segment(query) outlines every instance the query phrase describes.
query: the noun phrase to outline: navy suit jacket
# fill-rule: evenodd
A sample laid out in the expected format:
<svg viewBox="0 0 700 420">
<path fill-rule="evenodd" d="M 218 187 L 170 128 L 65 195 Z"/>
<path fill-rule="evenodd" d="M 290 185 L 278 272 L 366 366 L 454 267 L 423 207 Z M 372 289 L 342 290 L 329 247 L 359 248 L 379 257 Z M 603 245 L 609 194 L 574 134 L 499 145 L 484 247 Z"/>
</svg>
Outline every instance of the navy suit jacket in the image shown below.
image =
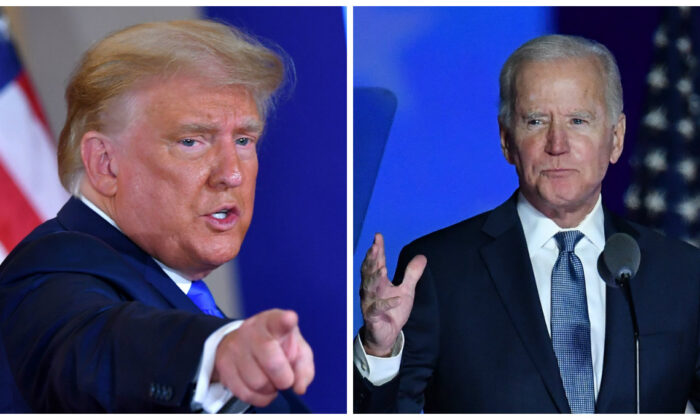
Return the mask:
<svg viewBox="0 0 700 420">
<path fill-rule="evenodd" d="M 539 413 L 566 413 L 570 411 L 542 310 L 524 235 L 517 213 L 515 193 L 508 201 L 495 209 L 416 240 L 402 250 L 394 279 L 401 280 L 408 261 L 419 253 L 427 256 L 428 265 L 417 286 L 413 310 L 404 329 L 405 343 L 399 376 L 383 386 L 374 387 L 354 370 L 354 408 L 356 412 L 424 412 Z M 699 349 L 700 283 L 700 250 L 623 219 L 605 211 L 605 238 L 617 232 L 627 233 L 636 239 L 641 249 L 641 266 L 631 285 L 640 330 L 641 390 L 641 411 L 646 412 L 683 412 L 689 399 L 697 408 L 700 397 Z M 620 289 L 606 287 L 606 322 L 603 373 L 595 411 L 612 413 L 635 412 L 634 349 L 633 329 L 628 306 Z"/>
<path fill-rule="evenodd" d="M 231 320 L 204 315 L 145 252 L 129 239 L 77 199 L 71 198 L 55 218 L 39 226 L 10 253 L 0 268 L 0 394 L 5 401 L 0 407 L 0 411 L 73 412 L 170 412 L 189 411 L 194 379 L 198 368 L 204 341 L 215 330 Z M 303 404 L 293 396 L 285 393 L 265 409 L 257 411 L 285 412 L 304 410 Z"/>
</svg>

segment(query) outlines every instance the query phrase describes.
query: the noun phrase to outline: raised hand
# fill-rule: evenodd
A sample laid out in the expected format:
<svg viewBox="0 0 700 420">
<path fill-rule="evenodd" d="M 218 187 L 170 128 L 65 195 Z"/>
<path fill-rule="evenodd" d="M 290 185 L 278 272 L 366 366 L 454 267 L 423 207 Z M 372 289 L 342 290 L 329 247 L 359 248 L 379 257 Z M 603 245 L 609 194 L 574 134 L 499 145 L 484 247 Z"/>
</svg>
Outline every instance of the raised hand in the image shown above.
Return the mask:
<svg viewBox="0 0 700 420">
<path fill-rule="evenodd" d="M 383 236 L 377 232 L 373 244 L 368 251 L 361 267 L 361 286 L 360 291 L 361 307 L 365 324 L 363 342 L 366 353 L 375 356 L 389 356 L 393 346 L 412 309 L 416 285 L 422 274 L 427 263 L 426 257 L 422 255 L 415 256 L 407 265 L 402 283 L 397 286 L 393 285 L 387 275 L 386 261 Z"/>
<path fill-rule="evenodd" d="M 217 348 L 212 381 L 218 381 L 228 388 L 239 399 L 252 405 L 260 407 L 268 405 L 277 396 L 277 391 L 292 388 L 298 394 L 304 394 L 315 373 L 312 350 L 302 336 L 298 327 L 298 317 L 295 312 L 274 309 L 259 313 L 248 319 L 237 329 L 224 337 Z"/>
</svg>

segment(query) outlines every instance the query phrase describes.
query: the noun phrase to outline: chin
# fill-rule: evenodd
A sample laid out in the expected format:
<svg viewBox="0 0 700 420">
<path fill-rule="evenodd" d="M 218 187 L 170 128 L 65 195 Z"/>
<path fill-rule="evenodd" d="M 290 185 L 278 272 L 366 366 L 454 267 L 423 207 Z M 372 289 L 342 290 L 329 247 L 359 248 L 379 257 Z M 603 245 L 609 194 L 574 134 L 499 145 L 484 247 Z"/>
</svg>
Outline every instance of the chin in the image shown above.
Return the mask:
<svg viewBox="0 0 700 420">
<path fill-rule="evenodd" d="M 217 247 L 211 247 L 199 253 L 209 264 L 217 267 L 235 258 L 240 250 L 240 244 L 232 244 L 229 242 Z"/>
</svg>

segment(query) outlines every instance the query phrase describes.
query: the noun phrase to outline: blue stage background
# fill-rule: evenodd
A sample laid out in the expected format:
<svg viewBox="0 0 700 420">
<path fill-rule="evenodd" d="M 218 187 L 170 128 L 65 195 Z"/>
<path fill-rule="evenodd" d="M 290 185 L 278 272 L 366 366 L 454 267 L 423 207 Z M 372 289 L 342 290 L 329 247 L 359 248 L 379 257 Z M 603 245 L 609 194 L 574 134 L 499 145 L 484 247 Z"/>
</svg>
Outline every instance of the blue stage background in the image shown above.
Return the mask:
<svg viewBox="0 0 700 420">
<path fill-rule="evenodd" d="M 295 62 L 297 82 L 291 95 L 281 101 L 276 111 L 270 116 L 259 154 L 259 171 L 253 222 L 237 260 L 244 314 L 248 316 L 273 307 L 294 309 L 299 315 L 301 329 L 314 351 L 316 376 L 304 399 L 314 413 L 346 413 L 347 355 L 346 318 L 346 48 L 343 10 L 339 7 L 209 7 L 204 10 L 208 17 L 221 19 L 280 45 Z"/>
<path fill-rule="evenodd" d="M 498 7 L 380 8 L 354 7 L 354 87 L 376 86 L 391 89 L 398 97 L 398 106 L 354 256 L 353 266 L 354 288 L 354 333 L 362 324 L 358 297 L 360 264 L 375 232 L 385 234 L 388 270 L 393 275 L 400 248 L 425 234 L 488 210 L 505 201 L 518 186 L 514 168 L 507 164 L 500 151 L 497 119 L 498 75 L 505 60 L 519 45 L 536 36 L 557 32 L 584 36 L 604 43 L 616 57 L 622 74 L 627 122 L 625 148 L 621 161 L 610 169 L 603 187 L 604 204 L 624 216 L 623 194 L 631 179 L 629 159 L 634 151 L 646 90 L 645 80 L 652 58 L 652 36 L 662 14 L 662 7 Z"/>
</svg>

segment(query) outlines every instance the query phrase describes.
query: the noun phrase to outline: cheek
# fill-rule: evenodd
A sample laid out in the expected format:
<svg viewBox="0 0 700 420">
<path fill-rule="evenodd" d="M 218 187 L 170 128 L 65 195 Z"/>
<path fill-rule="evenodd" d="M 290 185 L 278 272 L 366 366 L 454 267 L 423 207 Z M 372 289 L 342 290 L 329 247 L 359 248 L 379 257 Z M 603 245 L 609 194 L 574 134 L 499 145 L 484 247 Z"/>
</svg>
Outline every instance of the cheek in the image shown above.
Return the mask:
<svg viewBox="0 0 700 420">
<path fill-rule="evenodd" d="M 584 150 L 580 150 L 578 154 L 578 159 L 582 167 L 587 167 L 603 176 L 610 162 L 612 151 L 612 145 L 605 143 L 599 143 L 591 142 Z"/>
<path fill-rule="evenodd" d="M 537 143 L 534 139 L 528 139 L 523 141 L 518 149 L 517 158 L 517 164 L 520 168 L 519 172 L 526 174 L 532 175 L 536 173 L 537 169 L 540 165 L 541 153 L 540 155 Z"/>
<path fill-rule="evenodd" d="M 252 204 L 254 200 L 256 184 L 258 165 L 257 158 L 256 158 L 249 163 L 245 170 L 248 175 L 247 177 L 248 181 L 245 191 L 246 199 Z"/>
</svg>

